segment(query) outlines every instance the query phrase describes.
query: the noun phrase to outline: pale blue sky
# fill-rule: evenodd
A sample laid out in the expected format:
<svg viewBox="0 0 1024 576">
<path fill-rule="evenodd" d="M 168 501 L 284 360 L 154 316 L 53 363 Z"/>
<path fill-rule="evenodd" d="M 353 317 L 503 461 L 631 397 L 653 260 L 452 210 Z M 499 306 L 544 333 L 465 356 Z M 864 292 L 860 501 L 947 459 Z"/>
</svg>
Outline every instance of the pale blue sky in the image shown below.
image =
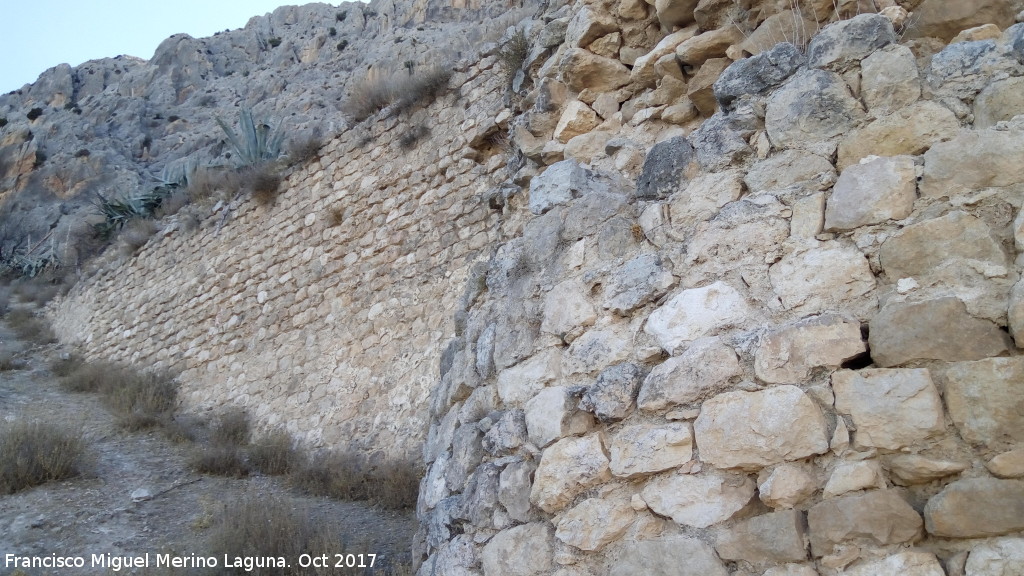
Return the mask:
<svg viewBox="0 0 1024 576">
<path fill-rule="evenodd" d="M 124 54 L 150 59 L 161 41 L 173 34 L 183 32 L 195 37 L 209 36 L 218 31 L 244 27 L 250 17 L 267 13 L 282 5 L 306 3 L 297 0 L 4 0 L 0 5 L 0 94 L 19 88 L 36 80 L 40 73 L 60 63 L 67 63 L 76 66 L 87 60 Z"/>
</svg>

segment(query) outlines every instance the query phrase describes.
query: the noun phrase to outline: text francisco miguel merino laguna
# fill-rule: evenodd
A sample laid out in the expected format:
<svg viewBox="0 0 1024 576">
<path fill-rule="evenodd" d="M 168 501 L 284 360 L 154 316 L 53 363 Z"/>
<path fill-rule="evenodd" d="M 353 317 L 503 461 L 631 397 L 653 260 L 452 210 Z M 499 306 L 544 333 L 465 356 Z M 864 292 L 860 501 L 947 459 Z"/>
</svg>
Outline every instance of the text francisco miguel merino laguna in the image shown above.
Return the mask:
<svg viewBox="0 0 1024 576">
<path fill-rule="evenodd" d="M 285 568 L 289 565 L 284 557 L 232 557 L 225 555 L 221 564 L 215 556 L 201 556 L 197 555 L 177 556 L 166 554 L 145 554 L 135 556 L 122 556 L 107 554 L 94 554 L 87 556 L 62 556 L 55 554 L 39 556 L 20 556 L 13 554 L 5 554 L 4 561 L 5 568 L 48 568 L 52 569 L 69 568 L 106 568 L 116 572 L 123 568 L 140 568 L 157 567 L 180 568 L 241 568 L 248 571 L 258 568 Z M 300 558 L 300 564 L 310 563 L 319 557 Z"/>
</svg>

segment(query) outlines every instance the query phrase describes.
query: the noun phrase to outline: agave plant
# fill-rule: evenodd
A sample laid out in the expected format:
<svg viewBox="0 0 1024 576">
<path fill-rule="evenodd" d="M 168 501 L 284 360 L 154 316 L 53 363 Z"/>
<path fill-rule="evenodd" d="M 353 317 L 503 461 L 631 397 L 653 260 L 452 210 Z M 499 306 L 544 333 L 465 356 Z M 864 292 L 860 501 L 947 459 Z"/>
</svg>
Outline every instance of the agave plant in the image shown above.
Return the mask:
<svg viewBox="0 0 1024 576">
<path fill-rule="evenodd" d="M 281 130 L 273 131 L 270 126 L 262 122 L 257 123 L 253 119 L 251 110 L 244 108 L 240 111 L 239 126 L 241 134 L 237 133 L 219 117 L 215 119 L 238 154 L 239 162 L 244 168 L 275 160 L 280 156 L 284 134 Z"/>
<path fill-rule="evenodd" d="M 121 198 L 107 198 L 101 194 L 97 194 L 97 199 L 92 203 L 104 218 L 103 222 L 94 225 L 94 229 L 99 237 L 106 239 L 132 219 L 137 218 L 150 218 L 163 202 L 176 188 L 177 184 L 165 186 L 158 186 L 149 191 L 138 192 Z"/>
</svg>

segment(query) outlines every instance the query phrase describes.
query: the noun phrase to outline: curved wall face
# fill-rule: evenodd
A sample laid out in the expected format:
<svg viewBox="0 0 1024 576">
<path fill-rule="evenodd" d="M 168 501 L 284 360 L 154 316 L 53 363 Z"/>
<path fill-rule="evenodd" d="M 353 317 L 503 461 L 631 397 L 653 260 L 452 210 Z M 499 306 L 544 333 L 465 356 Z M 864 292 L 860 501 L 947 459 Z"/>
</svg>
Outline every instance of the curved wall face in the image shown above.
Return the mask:
<svg viewBox="0 0 1024 576">
<path fill-rule="evenodd" d="M 565 96 L 551 129 L 515 133 L 539 173 L 506 217 L 523 223 L 498 245 L 435 391 L 419 501 L 421 576 L 443 574 L 498 576 L 733 576 L 926 574 L 937 576 L 1024 573 L 1024 212 L 1024 99 L 1024 25 L 1008 22 L 969 31 L 951 45 L 936 39 L 899 45 L 891 22 L 902 16 L 898 10 L 849 18 L 823 29 L 804 49 L 785 43 L 762 49 L 712 16 L 730 2 L 577 4 L 560 60 L 539 67 L 540 85 Z M 657 16 L 682 26 L 617 77 L 616 46 L 632 18 Z M 527 128 L 544 112 L 539 105 L 524 113 Z"/>
<path fill-rule="evenodd" d="M 439 355 L 453 332 L 452 314 L 471 264 L 494 238 L 496 215 L 481 198 L 503 171 L 499 156 L 483 165 L 468 158 L 481 156 L 467 145 L 476 133 L 494 128 L 494 119 L 501 109 L 498 75 L 485 60 L 454 76 L 450 84 L 467 96 L 456 104 L 454 91 L 409 118 L 381 120 L 346 132 L 323 148 L 319 159 L 290 173 L 275 204 L 263 208 L 247 198 L 231 205 L 231 214 L 218 211 L 194 233 L 177 230 L 174 221 L 129 261 L 113 263 L 81 283 L 51 314 L 60 339 L 79 347 L 87 357 L 129 362 L 144 368 L 170 367 L 182 370 L 183 402 L 190 411 L 236 404 L 248 408 L 262 427 L 284 427 L 310 445 L 351 446 L 418 459 L 425 426 L 425 399 L 436 378 Z M 429 133 L 411 146 L 400 141 L 417 125 Z"/>
</svg>

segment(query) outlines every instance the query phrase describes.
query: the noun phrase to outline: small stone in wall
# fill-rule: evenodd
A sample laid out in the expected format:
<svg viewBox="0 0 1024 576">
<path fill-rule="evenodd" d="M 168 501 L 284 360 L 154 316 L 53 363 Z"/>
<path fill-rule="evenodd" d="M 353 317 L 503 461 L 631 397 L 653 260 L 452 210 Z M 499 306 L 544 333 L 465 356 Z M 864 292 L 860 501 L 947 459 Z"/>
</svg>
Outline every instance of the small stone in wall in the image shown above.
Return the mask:
<svg viewBox="0 0 1024 576">
<path fill-rule="evenodd" d="M 616 477 L 634 477 L 658 472 L 683 465 L 692 459 L 693 449 L 693 438 L 689 423 L 670 423 L 665 425 L 641 424 L 629 426 L 622 429 L 612 438 L 610 450 L 610 470 Z"/>
<path fill-rule="evenodd" d="M 840 175 L 828 200 L 825 215 L 825 231 L 843 231 L 890 220 L 900 220 L 910 215 L 916 198 L 916 169 L 913 158 L 909 156 L 866 158 L 861 163 L 847 168 Z"/>
<path fill-rule="evenodd" d="M 961 362 L 948 365 L 943 374 L 945 399 L 951 417 L 964 439 L 971 443 L 991 449 L 1004 449 L 1013 448 L 1024 441 L 1024 364 L 1024 356 L 1005 358 L 990 358 L 972 362 Z"/>
<path fill-rule="evenodd" d="M 852 416 L 855 429 L 854 440 L 856 445 L 894 450 L 913 445 L 942 431 L 945 426 L 942 405 L 938 392 L 927 369 L 866 369 L 862 370 L 839 370 L 832 375 L 832 384 L 836 397 L 835 405 L 838 411 Z"/>
<path fill-rule="evenodd" d="M 758 494 L 763 503 L 773 508 L 783 509 L 796 507 L 816 492 L 818 488 L 818 484 L 808 471 L 802 465 L 785 463 L 776 466 L 769 471 L 763 471 L 758 479 Z"/>
<path fill-rule="evenodd" d="M 594 419 L 588 414 L 577 409 L 578 397 L 571 389 L 563 387 L 545 388 L 526 404 L 526 423 L 530 441 L 537 447 L 542 448 L 563 437 L 582 433 L 590 429 Z"/>
<path fill-rule="evenodd" d="M 694 425 L 696 440 L 703 461 L 721 468 L 755 469 L 785 461 L 801 459 L 826 452 L 829 446 L 825 422 L 819 407 L 799 388 L 788 384 L 756 392 L 733 391 L 721 394 L 705 402 Z M 746 423 L 741 427 L 736 427 L 737 422 Z"/>
<path fill-rule="evenodd" d="M 827 26 L 814 37 L 808 46 L 808 65 L 814 68 L 827 68 L 840 73 L 857 64 L 877 50 L 891 44 L 895 43 L 897 39 L 891 22 L 883 16 L 876 14 L 861 14 L 850 19 L 837 22 Z"/>
<path fill-rule="evenodd" d="M 1024 481 L 989 478 L 970 478 L 956 481 L 948 485 L 938 494 L 929 499 L 924 510 L 927 529 L 930 534 L 941 537 L 962 538 L 978 538 L 1003 535 L 1008 533 L 1024 530 Z"/>
<path fill-rule="evenodd" d="M 947 576 L 945 571 L 935 555 L 929 552 L 909 550 L 878 560 L 871 560 L 860 562 L 843 570 L 843 576 L 877 576 L 885 574 L 908 576 Z"/>
<path fill-rule="evenodd" d="M 993 475 L 1000 478 L 1017 478 L 1024 477 L 1024 448 L 1019 448 L 999 454 L 986 463 L 986 466 Z"/>
<path fill-rule="evenodd" d="M 921 517 L 906 501 L 896 489 L 878 490 L 856 495 L 849 495 L 823 501 L 809 509 L 808 520 L 811 546 L 814 557 L 820 557 L 831 553 L 836 544 L 865 544 L 871 546 L 884 546 L 915 541 L 921 537 L 923 525 Z"/>
<path fill-rule="evenodd" d="M 914 303 L 887 303 L 870 322 L 869 345 L 873 359 L 878 366 L 896 366 L 913 360 L 928 359 L 951 361 L 974 360 L 998 355 L 1010 348 L 1009 337 L 992 322 L 975 318 L 969 315 L 963 302 L 953 296 Z"/>
<path fill-rule="evenodd" d="M 762 576 L 819 576 L 819 573 L 812 567 L 808 565 L 792 563 L 780 566 L 773 567 L 764 572 Z"/>
<path fill-rule="evenodd" d="M 589 498 L 561 515 L 557 523 L 555 535 L 559 540 L 571 546 L 588 551 L 595 551 L 620 538 L 626 531 L 636 518 L 636 512 L 632 509 L 628 500 L 618 499 Z"/>
<path fill-rule="evenodd" d="M 611 364 L 628 360 L 630 352 L 631 339 L 624 333 L 617 329 L 592 329 L 586 332 L 574 341 L 568 350 L 566 361 L 566 374 L 592 374 Z"/>
<path fill-rule="evenodd" d="M 924 172 L 920 186 L 922 196 L 935 198 L 950 197 L 990 187 L 1010 186 L 1024 182 L 1024 164 L 1017 161 L 1024 153 L 1024 130 L 1015 129 L 1007 130 L 965 130 L 952 140 L 935 144 L 925 154 Z"/>
<path fill-rule="evenodd" d="M 783 148 L 795 148 L 830 156 L 835 149 L 833 138 L 849 132 L 865 116 L 860 103 L 851 95 L 845 82 L 840 76 L 832 72 L 811 69 L 798 72 L 768 98 L 765 119 L 765 125 L 770 139 L 775 146 Z"/>
<path fill-rule="evenodd" d="M 560 379 L 562 361 L 560 352 L 556 349 L 547 349 L 515 366 L 503 370 L 498 374 L 497 383 L 497 389 L 500 399 L 507 404 L 514 405 L 520 405 L 524 404 L 542 389 Z"/>
<path fill-rule="evenodd" d="M 968 557 L 965 568 L 967 576 L 1007 576 L 1015 574 L 1024 574 L 1024 538 L 1016 537 L 1005 537 L 982 542 L 972 548 Z"/>
<path fill-rule="evenodd" d="M 743 96 L 763 94 L 784 81 L 799 69 L 807 60 L 802 52 L 787 41 L 776 45 L 770 49 L 755 56 L 737 61 L 730 65 L 715 82 L 713 88 L 715 98 L 724 109 L 731 109 L 735 100 Z"/>
<path fill-rule="evenodd" d="M 891 45 L 870 55 L 861 62 L 861 95 L 869 110 L 876 114 L 897 110 L 915 103 L 921 96 L 921 80 L 915 57 L 909 48 L 899 45 Z"/>
<path fill-rule="evenodd" d="M 974 102 L 974 128 L 979 129 L 995 126 L 998 122 L 1012 119 L 1016 115 L 1024 113 L 1024 77 L 1012 77 L 994 81 L 985 88 Z"/>
<path fill-rule="evenodd" d="M 821 242 L 815 247 L 794 250 L 769 268 L 769 275 L 772 286 L 786 308 L 799 312 L 816 313 L 843 307 L 854 314 L 858 319 L 875 309 L 876 298 L 873 293 L 876 283 L 866 257 L 853 246 L 835 241 Z"/>
<path fill-rule="evenodd" d="M 943 216 L 915 223 L 902 229 L 884 242 L 879 252 L 879 261 L 888 276 L 895 278 L 918 277 L 925 276 L 947 262 L 955 259 L 974 260 L 1005 267 L 1009 264 L 1007 257 L 987 224 L 981 219 L 962 211 L 955 211 Z M 850 167 L 844 174 L 854 169 Z"/>
<path fill-rule="evenodd" d="M 502 455 L 510 452 L 522 445 L 526 441 L 527 435 L 525 413 L 521 410 L 508 410 L 488 429 L 482 440 L 482 445 L 485 451 L 492 455 Z"/>
<path fill-rule="evenodd" d="M 648 153 L 643 166 L 642 172 L 637 182 L 636 197 L 642 200 L 654 200 L 668 197 L 673 193 L 683 188 L 689 180 L 688 172 L 690 164 L 695 160 L 694 151 L 687 139 L 681 136 L 677 136 L 654 145 Z"/>
<path fill-rule="evenodd" d="M 645 379 L 638 395 L 638 405 L 642 410 L 651 411 L 662 410 L 673 406 L 691 404 L 725 389 L 732 379 L 742 374 L 737 355 L 733 349 L 723 343 L 720 339 L 707 338 L 697 340 L 678 356 L 669 359 L 655 367 Z"/>
<path fill-rule="evenodd" d="M 541 326 L 541 332 L 561 337 L 565 342 L 570 342 L 583 332 L 586 327 L 593 325 L 597 318 L 595 309 L 587 297 L 588 289 L 583 283 L 577 280 L 566 280 L 554 286 L 545 297 L 543 320 Z"/>
<path fill-rule="evenodd" d="M 863 461 L 842 462 L 833 470 L 823 490 L 823 498 L 831 498 L 855 491 L 869 489 L 880 489 L 885 488 L 885 482 L 880 464 L 876 461 L 870 460 Z"/>
<path fill-rule="evenodd" d="M 932 458 L 911 454 L 895 455 L 888 459 L 887 467 L 890 473 L 892 483 L 905 486 L 925 483 L 959 473 L 965 470 L 970 466 L 966 463 Z"/>
<path fill-rule="evenodd" d="M 736 290 L 721 280 L 705 287 L 683 290 L 650 315 L 645 325 L 645 331 L 656 339 L 667 352 L 672 353 L 686 343 L 736 325 L 749 316 L 750 309 L 742 295 Z"/>
<path fill-rule="evenodd" d="M 562 509 L 570 503 L 575 496 L 595 485 L 605 482 L 611 478 L 601 436 L 597 433 L 578 438 L 566 438 L 557 442 L 545 450 L 535 475 L 533 486 L 529 500 L 546 512 L 552 513 Z"/>
<path fill-rule="evenodd" d="M 596 113 L 584 103 L 575 100 L 568 103 L 563 111 L 559 121 L 555 128 L 553 135 L 555 139 L 564 144 L 574 137 L 589 132 L 600 123 Z"/>
<path fill-rule="evenodd" d="M 806 524 L 802 512 L 794 510 L 787 510 L 760 515 L 720 530 L 716 543 L 716 549 L 723 560 L 742 560 L 757 566 L 787 562 L 798 562 L 806 560 L 807 554 L 805 539 Z"/>
<path fill-rule="evenodd" d="M 746 505 L 753 496 L 755 491 L 754 483 L 748 477 L 718 473 L 710 473 L 697 476 L 693 475 L 668 474 L 654 478 L 648 482 L 641 493 L 644 500 L 651 509 L 658 514 L 669 517 L 678 524 L 700 528 L 705 528 L 727 520 Z"/>
<path fill-rule="evenodd" d="M 619 314 L 625 314 L 659 297 L 674 284 L 675 280 L 670 271 L 663 266 L 660 257 L 655 253 L 641 255 L 625 263 L 610 273 L 604 286 L 604 296 L 603 307 Z"/>
<path fill-rule="evenodd" d="M 960 130 L 960 124 L 953 112 L 948 108 L 938 103 L 930 101 L 922 101 L 886 116 L 882 116 L 873 122 L 846 135 L 839 143 L 837 166 L 841 169 L 854 165 L 862 159 L 871 155 L 885 156 L 916 155 L 923 153 L 935 144 L 955 138 Z"/>
<path fill-rule="evenodd" d="M 581 409 L 592 413 L 603 422 L 607 422 L 622 419 L 632 411 L 634 403 L 643 375 L 641 368 L 633 363 L 622 363 L 605 368 L 598 376 L 595 383 L 587 389 L 580 402 Z"/>
<path fill-rule="evenodd" d="M 609 553 L 609 575 L 682 576 L 728 576 L 729 573 L 711 546 L 696 538 L 679 535 L 666 535 L 655 539 L 622 541 L 617 553 Z"/>
<path fill-rule="evenodd" d="M 554 552 L 551 540 L 551 527 L 546 521 L 518 526 L 498 533 L 484 546 L 481 557 L 484 576 L 537 576 L 548 573 L 553 565 Z"/>
<path fill-rule="evenodd" d="M 803 320 L 793 325 L 786 326 L 762 336 L 755 354 L 755 373 L 761 380 L 771 383 L 801 382 L 809 376 L 811 369 L 821 366 L 836 368 L 846 361 L 866 351 L 866 345 L 862 338 L 859 323 L 846 321 L 835 315 L 824 315 Z"/>
<path fill-rule="evenodd" d="M 784 150 L 754 164 L 742 179 L 751 192 L 758 192 L 766 190 L 779 190 L 795 184 L 812 180 L 824 180 L 834 181 L 836 177 L 835 169 L 829 160 L 820 156 L 796 150 Z"/>
<path fill-rule="evenodd" d="M 536 469 L 536 464 L 531 461 L 518 460 L 506 465 L 499 475 L 499 482 L 498 499 L 512 520 L 524 522 L 531 520 L 531 511 L 530 494 L 532 482 L 532 477 Z"/>
</svg>

